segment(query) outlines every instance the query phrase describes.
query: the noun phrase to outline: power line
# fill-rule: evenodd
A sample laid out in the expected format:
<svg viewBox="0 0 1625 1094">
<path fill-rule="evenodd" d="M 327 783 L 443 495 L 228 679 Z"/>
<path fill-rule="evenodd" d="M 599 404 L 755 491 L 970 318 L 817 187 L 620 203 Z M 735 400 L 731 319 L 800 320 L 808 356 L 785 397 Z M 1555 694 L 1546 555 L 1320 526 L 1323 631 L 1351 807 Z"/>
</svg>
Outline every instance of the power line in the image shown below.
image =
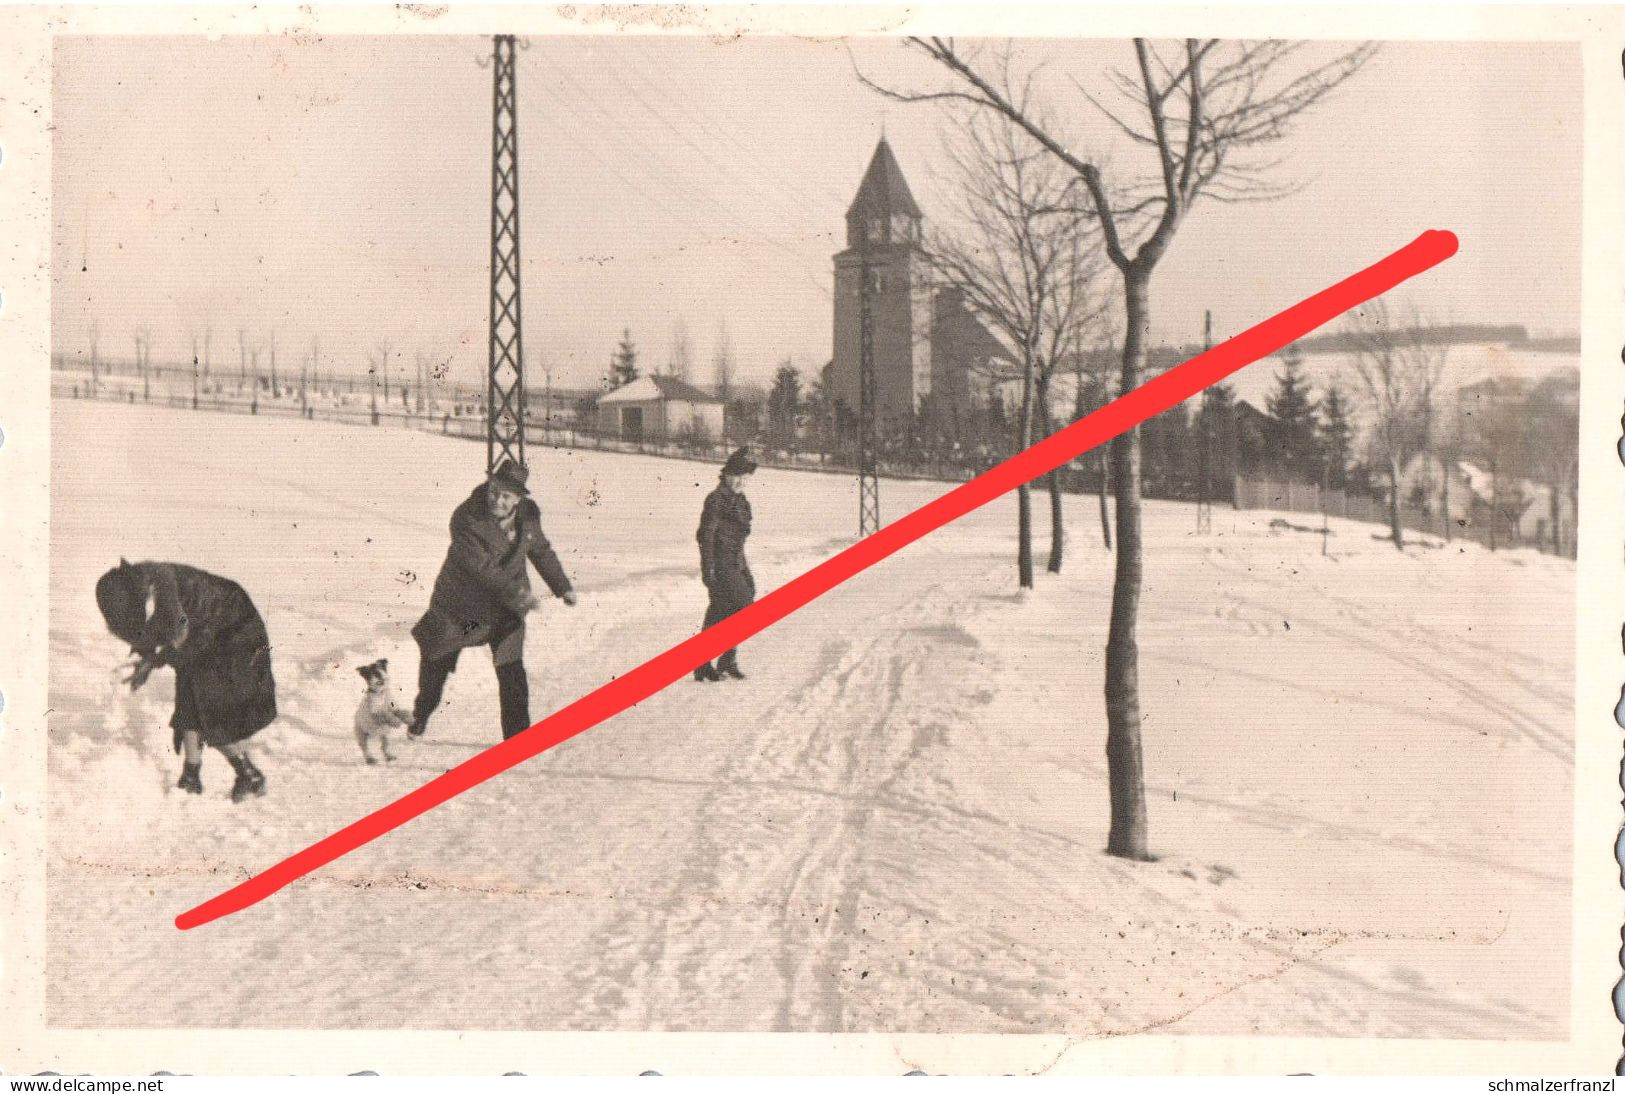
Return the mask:
<svg viewBox="0 0 1625 1094">
<path fill-rule="evenodd" d="M 729 207 L 713 196 L 695 188 L 690 196 L 706 201 L 734 231 L 740 241 L 763 244 L 774 248 L 797 260 L 798 267 L 806 267 L 809 256 L 781 242 L 749 229 Z M 662 169 L 654 178 L 681 201 L 686 196 L 670 181 L 683 177 L 681 172 L 647 144 L 628 133 L 628 138 L 639 153 Z M 555 73 L 601 117 L 611 128 L 626 132 L 624 119 L 617 119 L 597 103 L 592 95 L 562 68 L 555 67 L 549 70 Z M 646 190 L 583 146 L 579 145 L 630 187 L 654 201 Z M 662 210 L 705 236 L 714 234 L 715 226 L 701 226 L 667 208 Z M 586 121 L 562 95 L 554 94 L 552 100 L 568 111 L 578 121 Z M 808 272 L 802 274 L 824 297 L 833 299 L 831 291 Z"/>
<path fill-rule="evenodd" d="M 623 83 L 626 90 L 665 126 L 667 131 L 679 137 L 719 172 L 743 179 L 745 188 L 771 194 L 783 204 L 784 208 L 794 214 L 803 214 L 809 206 L 815 207 L 826 202 L 834 206 L 838 216 L 845 201 L 832 190 L 817 194 L 800 186 L 793 175 L 773 180 L 773 189 L 760 186 L 756 180 L 760 177 L 730 169 L 728 165 L 732 157 L 725 153 L 720 161 L 700 147 L 682 125 L 675 124 L 634 89 Z M 704 115 L 692 109 L 683 98 L 672 96 L 669 100 L 672 106 L 683 113 L 687 121 L 709 136 L 727 141 L 742 155 L 754 159 L 760 155 L 759 149 L 752 149 L 737 138 L 723 133 L 707 121 Z M 653 94 L 661 96 L 662 90 L 636 65 L 623 68 L 612 61 L 611 66 L 619 74 L 629 74 Z M 659 68 L 658 63 L 640 50 L 639 55 L 653 67 Z M 791 200 L 793 194 L 799 201 Z"/>
</svg>

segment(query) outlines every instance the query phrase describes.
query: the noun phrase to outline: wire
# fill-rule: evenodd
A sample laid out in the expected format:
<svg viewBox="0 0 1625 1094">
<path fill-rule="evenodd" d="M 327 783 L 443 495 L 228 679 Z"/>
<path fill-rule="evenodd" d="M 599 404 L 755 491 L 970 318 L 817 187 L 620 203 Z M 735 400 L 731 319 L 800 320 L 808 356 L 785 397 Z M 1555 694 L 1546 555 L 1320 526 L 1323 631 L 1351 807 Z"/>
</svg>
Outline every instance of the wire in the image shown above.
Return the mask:
<svg viewBox="0 0 1625 1094">
<path fill-rule="evenodd" d="M 709 193 L 693 187 L 686 193 L 671 181 L 683 177 L 681 172 L 627 129 L 624 119 L 617 119 L 597 103 L 592 95 L 563 67 L 554 67 L 551 71 L 595 111 L 612 130 L 625 133 L 641 157 L 661 168 L 649 176 L 679 201 L 696 198 L 710 205 L 734 232 L 740 241 L 761 244 L 772 247 L 795 259 L 802 272 L 796 279 L 804 278 L 827 298 L 833 299 L 831 291 L 804 269 L 810 256 L 782 242 L 749 229 L 730 208 Z M 655 204 L 662 213 L 692 228 L 703 236 L 715 235 L 715 225 L 702 225 L 677 212 L 585 145 L 574 143 L 617 178 Z M 601 127 L 589 123 L 564 94 L 557 92 L 543 81 L 544 93 L 588 131 Z"/>
</svg>

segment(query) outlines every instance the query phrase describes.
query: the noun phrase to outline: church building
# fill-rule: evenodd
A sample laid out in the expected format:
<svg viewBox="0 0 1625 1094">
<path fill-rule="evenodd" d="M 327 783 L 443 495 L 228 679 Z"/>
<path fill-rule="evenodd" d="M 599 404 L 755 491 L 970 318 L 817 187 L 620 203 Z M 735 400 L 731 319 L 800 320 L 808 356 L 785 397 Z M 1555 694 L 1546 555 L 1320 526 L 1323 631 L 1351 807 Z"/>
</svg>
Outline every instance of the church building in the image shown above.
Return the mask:
<svg viewBox="0 0 1625 1094">
<path fill-rule="evenodd" d="M 832 394 L 855 419 L 861 404 L 861 286 L 864 267 L 870 271 L 870 299 L 877 421 L 902 421 L 921 409 L 924 401 L 936 391 L 935 405 L 942 411 L 957 409 L 987 384 L 976 381 L 1005 350 L 966 308 L 959 293 L 935 286 L 924 247 L 922 216 L 889 143 L 881 137 L 846 215 L 846 248 L 834 256 L 834 326 Z"/>
</svg>

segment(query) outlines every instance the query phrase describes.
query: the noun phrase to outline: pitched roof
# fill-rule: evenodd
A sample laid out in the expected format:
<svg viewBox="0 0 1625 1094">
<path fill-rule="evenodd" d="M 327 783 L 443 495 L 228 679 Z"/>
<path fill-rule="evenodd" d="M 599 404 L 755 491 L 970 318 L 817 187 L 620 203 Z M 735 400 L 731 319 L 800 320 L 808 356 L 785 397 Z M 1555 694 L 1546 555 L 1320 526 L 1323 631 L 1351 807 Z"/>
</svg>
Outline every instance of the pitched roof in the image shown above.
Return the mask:
<svg viewBox="0 0 1625 1094">
<path fill-rule="evenodd" d="M 695 403 L 721 403 L 720 399 L 674 377 L 658 375 L 645 375 L 600 397 L 599 402 L 606 403 L 661 401 L 679 401 Z"/>
<path fill-rule="evenodd" d="M 848 219 L 858 215 L 887 215 L 902 213 L 918 218 L 923 216 L 910 191 L 895 157 L 886 139 L 881 137 L 847 214 Z"/>
</svg>

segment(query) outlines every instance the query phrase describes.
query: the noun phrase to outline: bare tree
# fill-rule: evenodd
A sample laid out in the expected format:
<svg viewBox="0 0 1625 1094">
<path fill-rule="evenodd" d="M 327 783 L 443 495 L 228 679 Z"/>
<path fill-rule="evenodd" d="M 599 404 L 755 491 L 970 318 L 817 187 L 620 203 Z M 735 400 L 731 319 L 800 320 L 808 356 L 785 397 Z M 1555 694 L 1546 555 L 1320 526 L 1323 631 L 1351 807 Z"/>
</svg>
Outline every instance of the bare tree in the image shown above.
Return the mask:
<svg viewBox="0 0 1625 1094">
<path fill-rule="evenodd" d="M 419 350 L 414 353 L 416 371 L 413 401 L 413 412 L 420 414 L 425 411 L 425 389 L 426 381 L 432 367 L 433 354 Z"/>
<path fill-rule="evenodd" d="M 375 344 L 376 359 L 371 352 L 367 356 L 370 393 L 370 420 L 373 425 L 378 425 L 380 420 L 379 395 L 379 385 L 380 375 L 387 366 L 392 344 L 386 340 Z M 385 398 L 387 406 L 387 393 Z"/>
<path fill-rule="evenodd" d="M 685 382 L 689 381 L 692 370 L 692 351 L 686 322 L 680 318 L 673 323 L 671 336 L 672 340 L 666 368 L 667 375 Z"/>
<path fill-rule="evenodd" d="M 1401 482 L 1404 470 L 1412 458 L 1428 450 L 1447 348 L 1430 340 L 1422 316 L 1413 309 L 1397 317 L 1384 299 L 1378 298 L 1354 310 L 1343 323 L 1354 352 L 1351 363 L 1368 416 L 1368 437 L 1374 457 L 1385 465 L 1389 474 L 1389 514 L 1391 535 L 1396 548 L 1403 549 Z"/>
<path fill-rule="evenodd" d="M 150 400 L 150 378 L 148 372 L 150 333 L 146 326 L 137 330 L 133 336 L 136 360 L 136 367 L 142 381 L 144 401 Z"/>
<path fill-rule="evenodd" d="M 1002 116 L 968 111 L 948 152 L 954 165 L 959 200 L 948 221 L 953 227 L 934 232 L 926 257 L 937 277 L 953 286 L 973 313 L 991 326 L 1012 350 L 1022 397 L 1016 427 L 1016 445 L 1022 450 L 1034 443 L 1035 427 L 1049 434 L 1054 424 L 1048 397 L 1055 369 L 1068 348 L 1074 344 L 1098 262 L 1090 262 L 1086 214 L 1067 198 L 1071 183 L 1064 166 L 1026 139 L 1017 125 Z M 1031 488 L 1023 483 L 1018 489 L 1018 583 L 1021 588 L 1033 588 Z M 1053 473 L 1050 477 L 1052 519 L 1051 572 L 1060 572 L 1063 539 L 1058 486 Z"/>
<path fill-rule="evenodd" d="M 1086 146 L 1043 124 L 1020 105 L 1031 97 L 1035 76 L 1016 73 L 1008 45 L 998 57 L 983 57 L 976 46 L 962 50 L 951 37 L 912 37 L 905 42 L 945 71 L 947 87 L 922 91 L 890 89 L 859 78 L 895 100 L 961 102 L 1006 116 L 1073 172 L 1099 225 L 1107 255 L 1122 276 L 1126 324 L 1119 383 L 1122 392 L 1137 388 L 1146 362 L 1152 274 L 1199 197 L 1225 202 L 1263 200 L 1292 190 L 1267 180 L 1276 161 L 1262 152 L 1286 136 L 1294 120 L 1355 74 L 1373 54 L 1375 46 L 1364 44 L 1323 61 L 1301 61 L 1307 43 L 1188 40 L 1170 45 L 1134 40 L 1134 68 L 1107 74 L 1122 105 L 1110 105 L 1074 81 L 1083 96 L 1150 164 L 1114 189 L 1107 178 L 1102 153 L 1073 151 Z M 1111 795 L 1110 854 L 1141 860 L 1150 858 L 1144 788 L 1136 631 L 1143 570 L 1139 430 L 1134 428 L 1112 442 L 1113 481 L 1117 504 L 1117 551 L 1106 659 L 1107 756 Z"/>
<path fill-rule="evenodd" d="M 1012 351 L 1020 383 L 1021 400 L 1015 439 L 1019 450 L 1033 444 L 1037 374 L 1048 296 L 1054 290 L 1062 248 L 1050 223 L 1065 200 L 1068 181 L 1055 170 L 1051 158 L 1020 145 L 1019 131 L 1006 120 L 974 112 L 962 120 L 959 140 L 950 147 L 960 194 L 954 230 L 936 232 L 926 252 L 937 277 L 956 288 L 972 312 L 995 329 Z M 1018 487 L 1018 583 L 1021 588 L 1033 587 L 1030 486 Z"/>
<path fill-rule="evenodd" d="M 1567 497 L 1572 501 L 1577 490 L 1579 421 L 1579 373 L 1564 371 L 1543 379 L 1535 385 L 1526 402 L 1526 417 L 1532 442 L 1529 446 L 1531 470 L 1544 484 L 1548 492 L 1551 546 L 1554 553 L 1573 552 L 1576 543 L 1571 530 L 1566 538 L 1561 499 Z M 1571 511 L 1570 520 L 1577 518 L 1577 511 Z"/>
<path fill-rule="evenodd" d="M 1469 423 L 1467 446 L 1474 459 L 1487 468 L 1490 476 L 1489 523 L 1489 548 L 1494 551 L 1504 536 L 1521 543 L 1521 523 L 1534 498 L 1528 489 L 1530 476 L 1538 474 L 1534 451 L 1547 440 L 1532 429 L 1527 385 L 1517 376 L 1499 376 L 1475 387 L 1467 415 Z"/>
<path fill-rule="evenodd" d="M 1095 355 L 1081 348 L 1074 356 L 1074 420 L 1079 420 L 1111 401 L 1115 397 L 1108 365 L 1109 354 Z M 1112 537 L 1107 497 L 1109 481 L 1109 471 L 1106 448 L 1100 447 L 1095 451 L 1099 477 L 1098 504 L 1103 544 L 1106 550 L 1112 550 Z M 1115 335 L 1111 335 L 1107 344 L 1115 344 Z"/>
<path fill-rule="evenodd" d="M 1070 253 L 1062 260 L 1056 292 L 1050 294 L 1046 325 L 1048 343 L 1038 362 L 1037 374 L 1039 423 L 1046 437 L 1055 432 L 1057 424 L 1052 401 L 1052 382 L 1060 367 L 1069 360 L 1075 362 L 1074 369 L 1084 361 L 1086 342 L 1105 333 L 1111 326 L 1097 237 L 1081 230 L 1068 231 L 1065 243 Z M 1058 468 L 1046 476 L 1051 505 L 1051 551 L 1047 569 L 1052 573 L 1061 573 L 1065 538 L 1060 473 Z M 1101 499 L 1104 512 L 1104 484 Z"/>
<path fill-rule="evenodd" d="M 713 355 L 713 368 L 715 393 L 723 401 L 725 409 L 731 404 L 736 367 L 733 351 L 725 319 L 719 320 L 717 337 Z"/>
<path fill-rule="evenodd" d="M 88 323 L 88 336 L 91 378 L 90 383 L 90 394 L 94 396 L 99 379 L 99 346 L 100 330 L 99 323 L 93 319 Z"/>
<path fill-rule="evenodd" d="M 1429 445 L 1441 468 L 1440 500 L 1441 518 L 1444 539 L 1449 543 L 1454 537 L 1451 491 L 1453 473 L 1458 472 L 1465 441 L 1465 421 L 1458 394 L 1446 400 L 1442 394 L 1435 402 Z"/>
</svg>

